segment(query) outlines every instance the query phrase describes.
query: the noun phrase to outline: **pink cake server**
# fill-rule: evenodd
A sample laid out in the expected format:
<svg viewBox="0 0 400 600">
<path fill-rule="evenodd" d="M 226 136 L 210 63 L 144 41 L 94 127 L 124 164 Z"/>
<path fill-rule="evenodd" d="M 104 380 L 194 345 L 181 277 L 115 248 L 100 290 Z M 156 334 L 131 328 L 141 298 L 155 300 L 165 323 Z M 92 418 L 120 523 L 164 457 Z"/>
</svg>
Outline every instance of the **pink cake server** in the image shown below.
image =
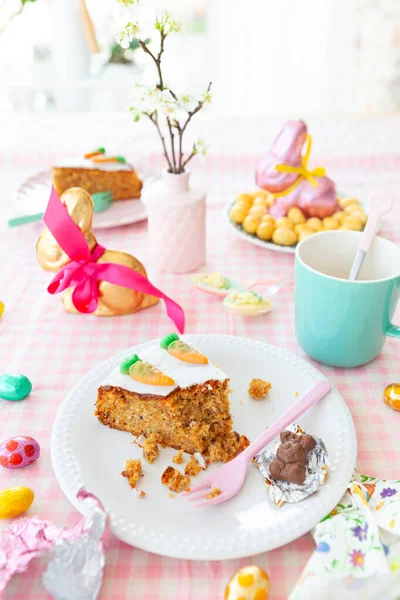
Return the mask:
<svg viewBox="0 0 400 600">
<path fill-rule="evenodd" d="M 370 203 L 370 212 L 366 226 L 362 235 L 360 243 L 350 272 L 349 280 L 354 282 L 357 278 L 361 269 L 366 255 L 369 249 L 378 226 L 379 220 L 381 216 L 391 211 L 393 201 L 390 196 L 385 196 L 379 192 L 375 192 L 372 197 Z"/>
<path fill-rule="evenodd" d="M 245 480 L 247 466 L 254 456 L 281 433 L 284 429 L 295 421 L 329 392 L 331 388 L 329 381 L 325 380 L 319 382 L 301 398 L 296 402 L 252 443 L 234 459 L 212 472 L 202 480 L 200 484 L 191 488 L 190 492 L 180 494 L 189 501 L 202 501 L 195 506 L 206 506 L 222 503 L 230 499 L 238 493 L 242 487 Z M 215 488 L 219 489 L 221 494 L 208 500 L 206 496 Z"/>
</svg>

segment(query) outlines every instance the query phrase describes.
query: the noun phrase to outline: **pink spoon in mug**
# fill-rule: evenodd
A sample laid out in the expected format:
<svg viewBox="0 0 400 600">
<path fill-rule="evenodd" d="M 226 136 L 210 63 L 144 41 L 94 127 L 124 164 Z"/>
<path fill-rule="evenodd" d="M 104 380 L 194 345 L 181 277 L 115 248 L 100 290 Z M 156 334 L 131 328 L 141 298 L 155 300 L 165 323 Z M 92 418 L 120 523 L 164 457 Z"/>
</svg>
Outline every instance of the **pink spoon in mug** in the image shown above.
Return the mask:
<svg viewBox="0 0 400 600">
<path fill-rule="evenodd" d="M 376 232 L 380 217 L 390 211 L 392 207 L 393 201 L 390 196 L 385 196 L 379 192 L 375 192 L 372 196 L 370 203 L 370 214 L 365 228 L 350 272 L 349 279 L 351 281 L 355 281 L 359 274 L 366 256 Z"/>
</svg>

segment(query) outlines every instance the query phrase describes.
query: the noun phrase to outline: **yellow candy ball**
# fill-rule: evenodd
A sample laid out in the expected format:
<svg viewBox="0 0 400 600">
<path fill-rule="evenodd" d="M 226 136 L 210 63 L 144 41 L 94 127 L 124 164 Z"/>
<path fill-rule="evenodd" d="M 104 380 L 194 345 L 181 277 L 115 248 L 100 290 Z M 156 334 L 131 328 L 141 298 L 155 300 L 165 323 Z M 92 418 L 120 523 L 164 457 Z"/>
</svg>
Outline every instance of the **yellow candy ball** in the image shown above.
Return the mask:
<svg viewBox="0 0 400 600">
<path fill-rule="evenodd" d="M 306 226 L 299 232 L 298 237 L 298 242 L 300 242 L 307 237 L 316 233 L 318 233 L 316 231 Z"/>
<path fill-rule="evenodd" d="M 267 210 L 266 207 L 259 205 L 255 205 L 257 206 L 252 206 L 249 211 L 249 215 L 251 215 L 255 217 L 256 218 L 260 219 L 267 214 Z"/>
<path fill-rule="evenodd" d="M 400 411 L 400 383 L 392 383 L 385 388 L 384 392 L 384 396 L 383 398 L 385 403 L 396 411 Z"/>
<path fill-rule="evenodd" d="M 266 196 L 266 202 L 268 207 L 272 206 L 275 202 L 275 197 L 273 193 L 268 192 Z"/>
<path fill-rule="evenodd" d="M 357 219 L 361 222 L 363 226 L 365 226 L 368 220 L 368 217 L 365 212 L 361 209 L 359 210 L 355 210 L 351 212 L 349 216 L 352 218 Z"/>
<path fill-rule="evenodd" d="M 236 202 L 243 202 L 249 205 L 249 207 L 252 203 L 253 199 L 251 195 L 244 193 L 243 194 L 239 194 L 236 198 Z"/>
<path fill-rule="evenodd" d="M 341 226 L 342 229 L 358 231 L 361 231 L 363 228 L 361 221 L 355 218 L 349 216 L 344 218 L 342 223 Z"/>
<path fill-rule="evenodd" d="M 309 218 L 306 222 L 306 225 L 310 228 L 317 232 L 321 231 L 323 226 L 322 223 L 321 219 L 320 219 L 316 217 L 311 217 L 313 218 Z"/>
<path fill-rule="evenodd" d="M 296 234 L 300 234 L 300 232 L 304 229 L 308 229 L 308 227 L 306 223 L 301 223 L 294 225 L 294 227 L 293 228 Z"/>
<path fill-rule="evenodd" d="M 4 312 L 4 307 L 5 309 L 4 303 L 0 301 L 0 318 Z"/>
<path fill-rule="evenodd" d="M 21 486 L 5 489 L 0 492 L 0 519 L 11 518 L 17 516 L 28 510 L 34 499 L 34 494 L 32 490 L 26 487 Z"/>
<path fill-rule="evenodd" d="M 266 572 L 255 565 L 252 565 L 241 569 L 232 577 L 227 586 L 225 591 L 224 600 L 268 600 L 270 589 L 270 581 Z"/>
<path fill-rule="evenodd" d="M 253 201 L 253 207 L 259 205 L 266 207 L 267 205 L 267 201 L 265 196 L 256 196 Z"/>
<path fill-rule="evenodd" d="M 241 205 L 235 204 L 232 208 L 230 212 L 230 217 L 235 223 L 240 224 L 241 224 L 247 215 L 247 210 Z"/>
<path fill-rule="evenodd" d="M 346 214 L 342 211 L 338 211 L 334 213 L 333 216 L 339 223 L 341 223 L 345 215 Z"/>
<path fill-rule="evenodd" d="M 249 196 L 250 196 L 254 199 L 258 197 L 261 197 L 266 198 L 269 194 L 269 192 L 268 191 L 261 188 L 257 190 L 254 190 L 256 191 L 250 193 Z"/>
<path fill-rule="evenodd" d="M 279 245 L 287 246 L 291 246 L 297 242 L 297 235 L 292 229 L 284 227 L 278 227 L 274 232 L 272 238 L 273 242 Z"/>
<path fill-rule="evenodd" d="M 346 215 L 349 214 L 350 214 L 355 211 L 359 211 L 362 210 L 359 204 L 352 204 L 343 208 L 343 210 Z"/>
<path fill-rule="evenodd" d="M 322 222 L 324 231 L 325 230 L 333 230 L 338 229 L 339 225 L 339 222 L 333 217 L 325 217 Z"/>
<path fill-rule="evenodd" d="M 293 224 L 291 220 L 287 217 L 281 217 L 276 220 L 276 226 L 278 227 L 282 227 L 286 228 L 293 229 Z"/>
<path fill-rule="evenodd" d="M 306 219 L 303 213 L 300 209 L 296 207 L 292 207 L 288 212 L 288 217 L 291 222 L 295 224 L 299 224 L 307 222 L 306 221 Z"/>
<path fill-rule="evenodd" d="M 358 205 L 359 203 L 359 201 L 357 199 L 353 198 L 340 198 L 339 197 L 338 202 L 341 208 L 343 208 L 343 209 L 351 205 Z"/>
<path fill-rule="evenodd" d="M 268 213 L 267 214 L 263 216 L 261 221 L 264 222 L 269 222 L 273 224 L 275 227 L 275 220 L 273 216 Z"/>
<path fill-rule="evenodd" d="M 269 221 L 260 221 L 262 222 L 258 225 L 256 233 L 259 238 L 263 240 L 270 240 L 272 237 L 274 230 L 274 224 Z"/>
<path fill-rule="evenodd" d="M 242 224 L 244 230 L 248 233 L 252 234 L 256 233 L 257 228 L 259 224 L 260 220 L 256 218 L 256 217 L 252 215 L 248 215 L 244 220 Z"/>
</svg>

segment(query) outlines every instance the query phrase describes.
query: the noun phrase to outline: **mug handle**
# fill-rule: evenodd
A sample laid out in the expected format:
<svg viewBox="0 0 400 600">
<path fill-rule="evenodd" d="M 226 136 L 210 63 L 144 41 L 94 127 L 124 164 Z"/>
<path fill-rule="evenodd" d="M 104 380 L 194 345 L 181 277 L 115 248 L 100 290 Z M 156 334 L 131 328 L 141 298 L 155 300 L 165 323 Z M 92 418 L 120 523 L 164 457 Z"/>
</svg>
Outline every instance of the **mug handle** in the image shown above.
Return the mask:
<svg viewBox="0 0 400 600">
<path fill-rule="evenodd" d="M 386 330 L 386 335 L 391 337 L 400 338 L 400 325 L 397 325 L 391 324 L 387 331 Z M 400 279 L 397 283 L 397 287 L 400 288 Z"/>
</svg>

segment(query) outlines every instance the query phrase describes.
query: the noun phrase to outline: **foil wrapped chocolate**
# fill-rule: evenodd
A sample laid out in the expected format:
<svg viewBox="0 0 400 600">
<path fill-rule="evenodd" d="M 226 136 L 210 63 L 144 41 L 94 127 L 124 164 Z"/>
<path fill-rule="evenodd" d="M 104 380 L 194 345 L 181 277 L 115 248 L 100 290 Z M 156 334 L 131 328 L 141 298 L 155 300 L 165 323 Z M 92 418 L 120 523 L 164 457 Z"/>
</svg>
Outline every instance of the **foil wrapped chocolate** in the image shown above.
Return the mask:
<svg viewBox="0 0 400 600">
<path fill-rule="evenodd" d="M 320 489 L 325 482 L 328 474 L 328 452 L 322 440 L 314 436 L 309 436 L 297 423 L 286 428 L 285 432 L 282 432 L 283 438 L 277 437 L 269 444 L 255 457 L 254 461 L 267 484 L 267 491 L 270 498 L 279 506 L 286 502 L 294 503 L 302 500 Z M 299 437 L 299 442 L 292 436 L 289 432 Z"/>
<path fill-rule="evenodd" d="M 9 581 L 14 574 L 24 572 L 28 567 L 31 560 L 37 556 L 53 550 L 54 553 L 43 576 L 43 583 L 54 600 L 96 600 L 101 586 L 104 563 L 104 555 L 110 536 L 109 518 L 99 500 L 93 495 L 81 488 L 76 497 L 85 503 L 86 517 L 82 517 L 73 527 L 61 529 L 51 522 L 36 517 L 20 519 L 13 522 L 0 534 L 0 595 L 6 588 Z"/>
</svg>

